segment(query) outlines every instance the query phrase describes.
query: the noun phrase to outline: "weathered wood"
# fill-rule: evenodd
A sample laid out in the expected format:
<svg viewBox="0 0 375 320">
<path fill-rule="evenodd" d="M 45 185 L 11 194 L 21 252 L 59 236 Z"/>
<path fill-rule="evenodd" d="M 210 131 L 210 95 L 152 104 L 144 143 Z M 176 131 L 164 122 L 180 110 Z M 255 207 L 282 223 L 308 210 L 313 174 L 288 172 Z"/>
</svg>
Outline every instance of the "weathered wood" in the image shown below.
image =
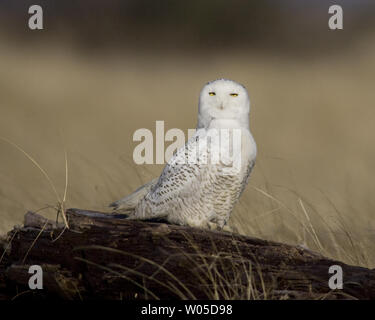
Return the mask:
<svg viewBox="0 0 375 320">
<path fill-rule="evenodd" d="M 22 298 L 95 299 L 161 299 L 170 298 L 193 299 L 231 298 L 238 299 L 278 299 L 282 298 L 297 299 L 375 299 L 375 270 L 352 266 L 326 258 L 303 248 L 224 232 L 212 231 L 160 223 L 128 220 L 122 215 L 112 215 L 98 212 L 71 209 L 66 212 L 70 228 L 66 229 L 32 212 L 26 214 L 24 227 L 15 229 L 8 233 L 8 242 L 1 245 L 8 249 L 0 263 L 0 299 Z M 28 267 L 35 264 L 41 265 L 44 272 L 44 289 L 31 291 L 28 287 Z M 328 270 L 331 265 L 341 265 L 345 281 L 343 290 L 330 290 L 328 286 L 329 275 Z"/>
</svg>

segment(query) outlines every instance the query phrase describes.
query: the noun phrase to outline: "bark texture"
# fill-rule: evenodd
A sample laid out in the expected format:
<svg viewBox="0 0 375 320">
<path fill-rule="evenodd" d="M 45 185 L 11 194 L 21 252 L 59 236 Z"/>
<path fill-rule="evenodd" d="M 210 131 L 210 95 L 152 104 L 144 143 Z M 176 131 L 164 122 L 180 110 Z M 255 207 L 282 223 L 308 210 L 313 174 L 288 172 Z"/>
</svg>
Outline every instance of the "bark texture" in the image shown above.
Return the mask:
<svg viewBox="0 0 375 320">
<path fill-rule="evenodd" d="M 67 212 L 69 230 L 33 212 L 26 213 L 24 227 L 16 227 L 8 233 L 7 239 L 0 240 L 0 299 L 172 299 L 362 299 L 375 299 L 375 270 L 349 265 L 332 260 L 300 247 L 267 241 L 225 232 L 211 231 L 163 223 L 128 220 L 123 216 L 70 208 Z M 331 275 L 328 271 L 333 264 L 343 267 L 343 290 L 331 290 L 327 284 Z M 31 276 L 28 272 L 31 265 L 41 265 L 43 272 L 43 289 L 30 290 L 28 283 Z"/>
</svg>

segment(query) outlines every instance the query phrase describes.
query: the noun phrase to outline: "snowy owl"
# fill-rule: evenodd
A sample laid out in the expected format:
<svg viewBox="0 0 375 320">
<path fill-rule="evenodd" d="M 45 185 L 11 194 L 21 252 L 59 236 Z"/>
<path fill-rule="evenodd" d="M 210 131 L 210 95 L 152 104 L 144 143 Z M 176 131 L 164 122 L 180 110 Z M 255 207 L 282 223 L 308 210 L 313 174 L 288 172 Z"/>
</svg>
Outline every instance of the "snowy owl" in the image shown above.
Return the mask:
<svg viewBox="0 0 375 320">
<path fill-rule="evenodd" d="M 256 158 L 256 145 L 249 128 L 250 100 L 246 88 L 233 80 L 219 79 L 206 84 L 201 91 L 199 99 L 198 122 L 195 134 L 188 140 L 185 146 L 176 151 L 164 168 L 159 178 L 155 179 L 139 188 L 132 194 L 111 204 L 114 210 L 126 211 L 131 219 L 147 219 L 160 218 L 174 224 L 203 228 L 213 228 L 220 229 L 225 226 L 235 205 L 246 186 Z M 221 137 L 220 133 L 225 130 L 230 133 L 226 137 L 232 151 L 232 167 L 223 161 L 212 161 L 211 157 L 214 151 L 221 150 L 222 143 L 225 139 L 214 139 L 211 132 L 216 132 Z M 234 143 L 240 141 L 239 148 L 234 154 Z M 235 160 L 239 163 L 237 167 L 233 166 Z M 227 137 L 237 137 L 235 141 Z"/>
</svg>

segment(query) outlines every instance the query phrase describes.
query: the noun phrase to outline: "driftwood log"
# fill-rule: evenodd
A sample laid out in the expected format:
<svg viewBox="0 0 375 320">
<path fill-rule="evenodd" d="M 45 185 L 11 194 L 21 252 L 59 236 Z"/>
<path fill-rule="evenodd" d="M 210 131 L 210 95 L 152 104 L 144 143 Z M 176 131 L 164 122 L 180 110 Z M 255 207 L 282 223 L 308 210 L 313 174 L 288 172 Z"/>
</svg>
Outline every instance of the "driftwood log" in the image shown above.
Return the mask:
<svg viewBox="0 0 375 320">
<path fill-rule="evenodd" d="M 46 219 L 35 213 L 27 212 L 23 227 L 15 227 L 0 244 L 0 299 L 75 299 L 79 300 L 104 299 L 300 299 L 375 299 L 375 270 L 349 265 L 329 259 L 301 247 L 266 241 L 225 232 L 203 230 L 157 222 L 127 220 L 121 215 L 111 215 L 98 212 L 70 209 L 67 213 L 69 228 Z M 31 276 L 28 272 L 31 265 L 41 265 L 43 272 L 43 290 L 31 290 L 27 284 Z M 343 271 L 343 289 L 331 290 L 327 284 L 331 275 L 328 271 L 331 265 L 340 265 Z"/>
</svg>

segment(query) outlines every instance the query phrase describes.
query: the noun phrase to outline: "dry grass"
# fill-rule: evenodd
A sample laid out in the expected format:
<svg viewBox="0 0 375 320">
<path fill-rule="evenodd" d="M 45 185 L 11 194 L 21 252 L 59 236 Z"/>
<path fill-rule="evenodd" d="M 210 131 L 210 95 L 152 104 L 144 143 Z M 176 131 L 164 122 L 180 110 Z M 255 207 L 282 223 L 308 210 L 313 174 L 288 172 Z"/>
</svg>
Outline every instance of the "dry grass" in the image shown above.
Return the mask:
<svg viewBox="0 0 375 320">
<path fill-rule="evenodd" d="M 77 247 L 73 250 L 83 251 L 94 250 L 122 255 L 139 261 L 156 269 L 152 274 L 146 274 L 136 269 L 133 269 L 120 264 L 108 262 L 105 266 L 81 257 L 75 257 L 75 259 L 102 270 L 108 274 L 125 280 L 139 289 L 145 299 L 161 299 L 156 291 L 152 288 L 156 286 L 162 288 L 164 292 L 169 292 L 171 297 L 177 297 L 184 300 L 194 300 L 198 299 L 196 295 L 183 282 L 179 277 L 169 271 L 167 265 L 170 260 L 180 260 L 189 265 L 191 272 L 189 276 L 190 283 L 194 280 L 204 291 L 198 294 L 204 296 L 211 300 L 256 300 L 274 298 L 271 286 L 267 287 L 263 280 L 262 273 L 258 265 L 243 256 L 239 251 L 230 253 L 230 254 L 218 251 L 213 242 L 210 254 L 205 254 L 200 250 L 195 242 L 190 239 L 189 235 L 185 235 L 194 252 L 183 252 L 172 254 L 160 265 L 144 257 L 113 248 L 94 245 Z M 159 274 L 163 275 L 165 279 L 163 281 L 159 280 Z M 146 283 L 151 283 L 155 286 L 150 286 Z"/>
<path fill-rule="evenodd" d="M 252 99 L 252 129 L 259 148 L 259 156 L 250 184 L 236 208 L 230 222 L 240 233 L 277 241 L 301 244 L 347 263 L 375 267 L 375 232 L 372 170 L 375 157 L 373 128 L 375 92 L 373 88 L 373 71 L 375 67 L 375 48 L 365 43 L 340 54 L 299 60 L 246 52 L 218 53 L 215 57 L 196 54 L 157 54 L 141 55 L 129 53 L 91 58 L 73 53 L 68 47 L 53 47 L 40 51 L 2 47 L 0 63 L 0 136 L 17 144 L 39 164 L 39 171 L 16 148 L 0 141 L 0 233 L 4 233 L 17 223 L 21 223 L 26 210 L 36 210 L 47 205 L 54 207 L 57 195 L 66 200 L 68 206 L 105 210 L 107 204 L 125 195 L 159 174 L 162 166 L 135 166 L 132 160 L 132 134 L 136 129 L 145 127 L 154 130 L 155 120 L 165 120 L 167 128 L 193 129 L 196 125 L 197 99 L 200 88 L 206 81 L 225 76 L 241 82 L 248 88 Z M 66 194 L 66 164 L 64 146 L 68 153 L 69 183 Z M 56 209 L 44 212 L 50 218 L 56 218 Z M 47 173 L 56 191 L 41 173 L 41 168 Z"/>
</svg>

